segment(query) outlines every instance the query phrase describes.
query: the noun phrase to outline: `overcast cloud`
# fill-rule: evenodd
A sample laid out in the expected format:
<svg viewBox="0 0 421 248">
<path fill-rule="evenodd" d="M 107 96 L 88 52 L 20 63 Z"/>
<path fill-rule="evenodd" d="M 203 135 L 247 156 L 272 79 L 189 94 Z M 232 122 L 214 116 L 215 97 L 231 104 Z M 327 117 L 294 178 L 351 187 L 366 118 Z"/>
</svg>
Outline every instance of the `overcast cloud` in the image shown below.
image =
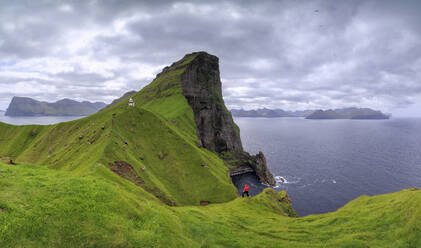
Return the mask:
<svg viewBox="0 0 421 248">
<path fill-rule="evenodd" d="M 46 101 L 54 101 L 64 98 L 108 102 L 133 89 L 138 90 L 148 84 L 163 67 L 181 58 L 184 54 L 196 51 L 206 51 L 219 57 L 224 97 L 229 108 L 281 108 L 291 110 L 355 106 L 379 109 L 399 115 L 421 115 L 421 1 L 396 1 L 392 0 L 364 1 L 340 0 L 322 1 L 121 1 L 114 0 L 46 1 L 10 1 L 0 0 L 0 109 L 6 109 L 13 96 L 27 96 Z"/>
</svg>

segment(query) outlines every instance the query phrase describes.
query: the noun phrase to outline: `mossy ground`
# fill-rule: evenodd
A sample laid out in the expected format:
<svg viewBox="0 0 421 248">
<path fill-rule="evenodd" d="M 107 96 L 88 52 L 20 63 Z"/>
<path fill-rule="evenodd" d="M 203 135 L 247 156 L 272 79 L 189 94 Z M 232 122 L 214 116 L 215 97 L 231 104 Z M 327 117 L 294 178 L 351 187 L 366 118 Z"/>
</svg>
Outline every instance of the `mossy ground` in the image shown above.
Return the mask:
<svg viewBox="0 0 421 248">
<path fill-rule="evenodd" d="M 220 159 L 217 154 L 203 148 L 197 147 L 198 140 L 192 111 L 182 93 L 180 78 L 186 64 L 195 57 L 189 55 L 158 77 L 154 81 L 132 97 L 136 103 L 135 107 L 131 107 L 124 101 L 83 119 L 47 126 L 16 126 L 0 123 L 0 157 L 13 159 L 18 162 L 43 165 L 51 168 L 69 171 L 78 176 L 87 175 L 97 176 L 120 183 L 125 181 L 108 169 L 110 163 L 117 161 L 124 161 L 132 165 L 149 192 L 168 203 L 179 205 L 199 205 L 201 200 L 213 203 L 230 201 L 236 197 L 236 190 L 231 183 L 225 162 Z"/>
<path fill-rule="evenodd" d="M 54 170 L 39 166 L 20 164 L 11 166 L 0 162 L 0 247 L 421 247 L 421 217 L 421 190 L 405 190 L 400 192 L 372 197 L 364 196 L 355 200 L 333 213 L 296 218 L 290 204 L 284 192 L 279 193 L 271 189 L 267 189 L 261 194 L 252 198 L 238 198 L 230 202 L 203 206 L 194 206 L 172 207 L 163 204 L 143 189 L 130 183 L 123 185 L 106 179 L 90 176 L 75 176 L 70 172 Z"/>
<path fill-rule="evenodd" d="M 227 161 L 222 160 L 217 154 L 197 146 L 198 141 L 192 111 L 182 93 L 180 78 L 185 66 L 195 56 L 187 56 L 158 77 L 149 85 L 132 97 L 137 105 L 131 108 L 123 101 L 86 118 L 54 125 L 42 126 L 34 125 L 16 126 L 0 123 L 0 156 L 5 162 L 12 158 L 18 165 L 0 164 L 0 247 L 421 247 L 421 230 L 420 217 L 421 191 L 410 190 L 374 197 L 361 197 L 333 213 L 296 218 L 286 195 L 270 189 L 253 198 L 238 198 L 236 188 L 232 185 L 228 173 L 230 154 L 224 154 Z M 110 162 L 123 161 L 130 164 L 142 183 L 135 184 L 111 171 Z M 209 206 L 199 206 L 201 200 L 211 202 Z"/>
</svg>

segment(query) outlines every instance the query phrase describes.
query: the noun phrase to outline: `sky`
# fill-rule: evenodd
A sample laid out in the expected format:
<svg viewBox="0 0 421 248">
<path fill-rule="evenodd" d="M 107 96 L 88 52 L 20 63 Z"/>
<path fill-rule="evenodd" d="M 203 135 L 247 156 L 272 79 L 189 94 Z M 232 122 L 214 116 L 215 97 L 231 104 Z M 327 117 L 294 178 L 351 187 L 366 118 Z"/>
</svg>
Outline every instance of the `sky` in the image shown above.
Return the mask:
<svg viewBox="0 0 421 248">
<path fill-rule="evenodd" d="M 5 110 L 13 96 L 25 96 L 49 102 L 65 98 L 81 100 L 110 102 L 130 90 L 139 90 L 150 82 L 162 68 L 194 51 L 205 51 L 219 57 L 224 100 L 228 108 L 281 108 L 287 110 L 322 109 L 349 107 L 369 107 L 399 116 L 421 116 L 421 5 L 421 1 L 370 0 L 258 1 L 239 0 L 227 1 L 162 1 L 86 0 L 74 1 L 44 0 L 0 0 L 0 109 Z"/>
</svg>

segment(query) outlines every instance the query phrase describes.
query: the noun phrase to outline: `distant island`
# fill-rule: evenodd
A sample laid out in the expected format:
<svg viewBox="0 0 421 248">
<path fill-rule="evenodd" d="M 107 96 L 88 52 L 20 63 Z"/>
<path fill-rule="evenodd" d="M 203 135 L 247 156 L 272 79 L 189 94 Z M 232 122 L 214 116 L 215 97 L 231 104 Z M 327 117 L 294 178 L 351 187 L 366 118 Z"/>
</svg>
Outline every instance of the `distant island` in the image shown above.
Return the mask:
<svg viewBox="0 0 421 248">
<path fill-rule="evenodd" d="M 379 111 L 374 110 L 369 108 L 360 108 L 350 107 L 352 108 L 347 108 L 323 110 L 312 110 L 292 111 L 288 111 L 280 109 L 268 109 L 266 108 L 253 110 L 233 109 L 231 111 L 232 115 L 236 117 L 262 117 L 266 118 L 289 117 L 304 117 L 307 119 L 370 119 L 374 120 L 381 119 L 389 119 L 390 116 Z"/>
<path fill-rule="evenodd" d="M 312 113 L 314 112 L 314 110 L 292 111 L 287 111 L 280 109 L 270 109 L 264 108 L 262 109 L 253 110 L 233 109 L 231 111 L 232 115 L 236 117 L 264 117 L 268 118 L 285 117 L 306 117 Z"/>
<path fill-rule="evenodd" d="M 12 100 L 7 109 L 5 115 L 8 116 L 87 116 L 92 114 L 107 106 L 107 104 L 103 102 L 90 102 L 86 101 L 80 102 L 74 100 L 68 99 L 63 99 L 52 103 L 40 101 L 27 97 L 20 97 L 14 96 Z"/>
<path fill-rule="evenodd" d="M 345 108 L 341 109 L 337 109 L 331 110 L 333 109 L 325 110 L 319 110 L 315 111 L 306 117 L 306 119 L 368 119 L 372 120 L 389 119 L 390 117 L 389 115 L 385 114 L 380 111 L 378 111 L 368 108 Z"/>
</svg>

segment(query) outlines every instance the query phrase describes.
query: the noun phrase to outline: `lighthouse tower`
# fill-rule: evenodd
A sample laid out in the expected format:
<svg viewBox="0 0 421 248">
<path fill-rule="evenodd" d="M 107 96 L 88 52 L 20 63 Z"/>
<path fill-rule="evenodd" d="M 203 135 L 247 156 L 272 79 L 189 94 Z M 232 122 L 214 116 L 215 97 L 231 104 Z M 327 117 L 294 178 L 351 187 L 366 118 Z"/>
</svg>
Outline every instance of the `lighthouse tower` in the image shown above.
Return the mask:
<svg viewBox="0 0 421 248">
<path fill-rule="evenodd" d="M 128 106 L 133 106 L 131 107 L 135 106 L 135 104 L 132 98 L 130 98 L 128 104 Z"/>
</svg>

